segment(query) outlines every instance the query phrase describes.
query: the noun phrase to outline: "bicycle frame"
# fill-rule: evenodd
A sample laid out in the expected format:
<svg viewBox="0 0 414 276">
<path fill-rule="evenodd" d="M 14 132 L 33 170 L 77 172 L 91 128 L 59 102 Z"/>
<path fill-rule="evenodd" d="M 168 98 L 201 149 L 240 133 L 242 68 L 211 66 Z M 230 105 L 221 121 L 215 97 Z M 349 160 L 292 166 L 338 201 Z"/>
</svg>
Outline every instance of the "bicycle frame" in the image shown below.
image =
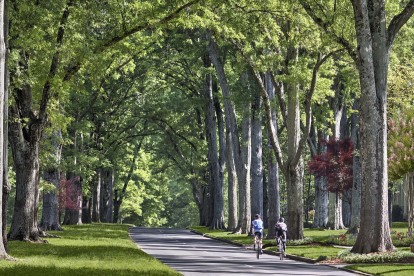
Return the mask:
<svg viewBox="0 0 414 276">
<path fill-rule="evenodd" d="M 262 240 L 261 238 L 259 239 L 258 235 L 255 234 L 254 237 L 254 249 L 257 250 L 257 259 L 259 259 L 259 255 L 261 254 L 262 248 Z"/>
<path fill-rule="evenodd" d="M 282 236 L 278 236 L 277 238 L 278 244 L 278 248 L 280 256 L 280 260 L 284 260 L 283 259 L 285 256 L 285 242 L 283 242 Z"/>
</svg>

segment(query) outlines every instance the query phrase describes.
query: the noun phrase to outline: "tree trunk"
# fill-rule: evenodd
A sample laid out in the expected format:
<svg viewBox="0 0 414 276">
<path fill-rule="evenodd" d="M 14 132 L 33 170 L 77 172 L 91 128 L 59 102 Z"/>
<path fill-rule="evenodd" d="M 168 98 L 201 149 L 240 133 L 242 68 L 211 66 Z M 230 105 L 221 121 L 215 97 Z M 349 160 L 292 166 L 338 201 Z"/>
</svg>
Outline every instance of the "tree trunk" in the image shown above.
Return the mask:
<svg viewBox="0 0 414 276">
<path fill-rule="evenodd" d="M 344 229 L 345 227 L 343 223 L 342 212 L 342 196 L 341 194 L 329 192 L 328 198 L 329 202 L 328 207 L 328 228 L 336 230 L 339 229 Z M 339 140 L 341 135 L 341 121 L 343 116 L 344 108 L 344 97 L 338 83 L 336 86 L 335 96 L 332 100 L 331 106 L 334 114 L 334 125 L 332 126 L 333 136 L 334 140 Z M 337 76 L 336 83 L 341 76 Z"/>
<path fill-rule="evenodd" d="M 369 10 L 366 1 L 353 0 L 356 33 L 358 48 L 357 67 L 359 72 L 361 91 L 360 119 L 361 139 L 361 169 L 362 173 L 361 208 L 361 228 L 352 252 L 357 253 L 384 252 L 393 249 L 388 220 L 388 184 L 387 161 L 387 130 L 386 91 L 389 57 L 389 50 L 392 43 L 392 38 L 386 36 L 395 33 L 388 33 L 385 24 L 385 5 L 384 1 L 371 3 Z"/>
<path fill-rule="evenodd" d="M 280 190 L 279 175 L 278 164 L 274 156 L 270 155 L 268 158 L 269 173 L 267 194 L 268 200 L 268 226 L 269 230 L 267 236 L 270 239 L 276 238 L 273 229 L 281 215 L 280 206 Z M 275 89 L 271 80 L 270 72 L 265 73 L 265 86 L 271 102 L 274 102 L 275 96 Z M 274 129 L 277 129 L 276 111 L 272 107 L 271 116 L 271 123 L 274 127 Z M 268 128 L 268 136 L 270 137 L 273 133 Z"/>
<path fill-rule="evenodd" d="M 101 195 L 100 202 L 101 200 L 100 217 L 101 222 L 111 223 L 112 222 L 113 200 L 113 190 L 114 174 L 112 169 L 104 169 L 102 173 L 102 178 L 101 189 L 100 193 Z"/>
<path fill-rule="evenodd" d="M 343 193 L 342 208 L 342 217 L 343 223 L 345 228 L 348 228 L 350 226 L 351 222 L 351 213 L 352 191 L 348 190 Z"/>
<path fill-rule="evenodd" d="M 263 178 L 262 143 L 262 133 L 261 106 L 261 99 L 258 91 L 255 97 L 254 102 L 252 106 L 252 137 L 251 170 L 252 187 L 251 191 L 252 195 L 251 199 L 252 207 L 252 214 L 259 214 L 265 220 L 263 209 Z"/>
<path fill-rule="evenodd" d="M 217 123 L 213 94 L 213 81 L 212 76 L 209 72 L 205 77 L 205 96 L 207 105 L 206 120 L 206 133 L 208 148 L 209 172 L 209 183 L 212 195 L 212 210 L 213 212 L 210 224 L 210 229 L 224 229 L 224 204 L 222 179 L 220 176 L 220 169 L 218 148 L 217 129 L 216 121 Z M 207 55 L 205 58 L 205 67 L 210 67 L 210 61 Z"/>
<path fill-rule="evenodd" d="M 52 184 L 55 188 L 54 190 L 49 192 L 43 193 L 43 205 L 41 222 L 39 226 L 43 231 L 54 230 L 62 230 L 59 219 L 59 202 L 58 198 L 59 184 L 61 178 L 60 171 L 58 167 L 61 162 L 61 158 L 62 148 L 59 141 L 62 135 L 60 131 L 56 131 L 53 135 L 49 137 L 52 145 L 54 149 L 53 161 L 55 166 L 46 170 L 43 174 L 44 180 Z"/>
<path fill-rule="evenodd" d="M 315 201 L 315 210 L 314 219 L 312 227 L 317 228 L 326 228 L 328 223 L 328 196 L 327 183 L 326 178 L 322 177 L 314 177 Z M 327 135 L 326 135 L 321 131 L 317 131 L 318 135 L 314 135 L 313 144 L 316 144 L 314 152 L 311 151 L 312 155 L 321 154 L 326 151 L 326 147 L 320 142 L 327 139 Z"/>
<path fill-rule="evenodd" d="M 102 171 L 101 169 L 97 169 L 96 172 L 93 183 L 92 200 L 92 222 L 100 222 L 100 210 L 101 194 L 100 196 L 101 191 Z"/>
<path fill-rule="evenodd" d="M 0 175 L 0 185 L 1 189 L 0 194 L 0 214 L 1 222 L 0 229 L 1 233 L 0 252 L 0 259 L 4 259 L 8 257 L 6 252 L 7 244 L 7 236 L 5 239 L 6 223 L 6 212 L 5 212 L 7 204 L 7 175 L 7 155 L 5 155 L 7 147 L 7 140 L 5 140 L 7 128 L 3 128 L 7 126 L 7 104 L 7 88 L 5 84 L 7 83 L 6 58 L 6 44 L 7 32 L 5 14 L 5 0 L 0 0 L 0 167 L 2 168 L 2 172 Z"/>
<path fill-rule="evenodd" d="M 55 186 L 55 190 L 43 193 L 43 205 L 41 222 L 39 226 L 43 231 L 56 230 L 63 230 L 60 224 L 59 217 L 59 212 L 58 199 L 57 192 L 59 189 L 60 174 L 58 169 L 52 169 L 44 172 L 44 180 L 51 183 Z"/>
<path fill-rule="evenodd" d="M 8 237 L 11 240 L 31 240 L 35 241 L 39 240 L 39 232 L 35 216 L 36 210 L 36 188 L 38 184 L 39 165 L 38 164 L 38 151 L 40 135 L 40 131 L 33 131 L 30 136 L 23 137 L 23 132 L 22 127 L 19 121 L 14 120 L 10 123 L 9 130 L 9 141 L 12 149 L 14 164 L 16 171 L 16 191 L 13 218 Z M 14 111 L 10 113 L 16 114 Z"/>
<path fill-rule="evenodd" d="M 81 221 L 84 224 L 88 224 L 92 223 L 92 207 L 91 209 L 92 203 L 92 198 L 87 196 L 83 196 L 82 202 L 82 206 Z"/>
<path fill-rule="evenodd" d="M 209 32 L 207 32 L 208 46 L 207 48 L 212 62 L 214 66 L 220 85 L 223 94 L 225 115 L 226 133 L 226 143 L 228 179 L 228 230 L 235 230 L 236 226 L 238 216 L 237 212 L 238 207 L 237 194 L 238 181 L 237 168 L 240 167 L 236 164 L 240 161 L 240 150 L 236 120 L 234 107 L 231 101 L 231 94 L 227 79 L 225 74 L 224 67 L 220 58 L 219 50 L 217 45 Z"/>
<path fill-rule="evenodd" d="M 236 169 L 232 147 L 232 142 L 233 140 L 232 135 L 226 126 L 227 131 L 226 132 L 226 166 L 228 169 L 228 225 L 227 229 L 230 231 L 234 231 L 237 227 L 238 209 L 238 182 Z"/>
<path fill-rule="evenodd" d="M 287 132 L 287 146 L 288 150 L 286 178 L 288 206 L 288 212 L 287 223 L 288 221 L 290 239 L 296 240 L 297 239 L 303 239 L 303 176 L 304 170 L 302 157 L 299 157 L 299 162 L 294 161 L 298 152 L 301 132 L 300 125 L 299 93 L 297 84 L 287 84 L 288 105 Z M 294 48 L 295 55 L 297 60 L 298 54 L 298 50 Z"/>
<path fill-rule="evenodd" d="M 414 175 L 413 173 L 409 173 L 405 175 L 405 177 L 404 181 L 407 188 L 407 197 L 408 219 L 407 217 L 408 225 L 408 229 L 407 234 L 408 238 L 413 236 L 414 218 Z"/>
<path fill-rule="evenodd" d="M 243 234 L 249 234 L 250 230 L 251 222 L 251 201 L 250 180 L 251 158 L 251 117 L 248 111 L 243 115 L 242 138 L 242 146 L 241 150 L 242 154 L 241 156 L 242 160 L 243 168 L 240 172 L 239 185 L 239 218 L 238 222 L 237 231 Z M 246 110 L 250 110 L 250 103 L 248 109 Z"/>
<path fill-rule="evenodd" d="M 353 234 L 357 234 L 359 230 L 360 224 L 361 195 L 361 167 L 360 158 L 359 151 L 360 153 L 359 134 L 359 126 L 358 124 L 359 118 L 358 114 L 355 113 L 351 115 L 351 140 L 354 146 L 353 165 L 353 184 L 351 194 L 352 192 L 351 215 L 351 221 L 350 225 L 348 229 L 348 233 Z M 355 100 L 353 105 L 353 109 L 358 110 L 359 108 L 359 100 Z"/>
<path fill-rule="evenodd" d="M 312 227 L 317 228 L 323 228 L 327 227 L 328 221 L 328 196 L 326 179 L 322 177 L 315 177 L 314 181 L 315 191 L 315 210 L 314 219 Z"/>
<path fill-rule="evenodd" d="M 219 151 L 219 156 L 218 160 L 219 164 L 219 186 L 221 190 L 219 198 L 222 202 L 218 204 L 222 211 L 221 211 L 223 218 L 223 223 L 222 228 L 225 229 L 224 216 L 224 187 L 225 171 L 226 155 L 225 132 L 225 128 L 223 118 L 223 114 L 218 97 L 218 89 L 216 81 L 213 80 L 213 97 L 214 101 L 217 120 L 218 133 Z"/>
</svg>

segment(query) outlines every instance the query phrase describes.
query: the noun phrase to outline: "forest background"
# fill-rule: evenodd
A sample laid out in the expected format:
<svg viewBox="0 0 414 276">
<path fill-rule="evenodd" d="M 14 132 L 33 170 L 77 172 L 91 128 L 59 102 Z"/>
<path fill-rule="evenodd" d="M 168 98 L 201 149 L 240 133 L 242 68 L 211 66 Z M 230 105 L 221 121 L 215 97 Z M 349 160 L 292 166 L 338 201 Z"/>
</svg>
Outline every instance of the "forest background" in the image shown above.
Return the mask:
<svg viewBox="0 0 414 276">
<path fill-rule="evenodd" d="M 346 227 L 358 236 L 353 252 L 364 253 L 392 250 L 389 222 L 392 218 L 394 198 L 403 193 L 394 216 L 410 221 L 407 235 L 412 235 L 414 191 L 413 177 L 414 151 L 413 142 L 412 43 L 414 1 L 242 1 L 63 1 L 10 1 L 1 1 L 1 71 L 3 124 L 0 128 L 3 172 L 2 217 L 3 246 L 2 255 L 6 254 L 7 240 L 40 240 L 50 230 L 59 230 L 63 224 L 99 222 L 132 223 L 137 225 L 179 227 L 197 224 L 242 233 L 249 233 L 252 214 L 261 214 L 270 228 L 281 215 L 287 218 L 290 239 L 302 239 L 304 226 L 337 229 Z"/>
</svg>

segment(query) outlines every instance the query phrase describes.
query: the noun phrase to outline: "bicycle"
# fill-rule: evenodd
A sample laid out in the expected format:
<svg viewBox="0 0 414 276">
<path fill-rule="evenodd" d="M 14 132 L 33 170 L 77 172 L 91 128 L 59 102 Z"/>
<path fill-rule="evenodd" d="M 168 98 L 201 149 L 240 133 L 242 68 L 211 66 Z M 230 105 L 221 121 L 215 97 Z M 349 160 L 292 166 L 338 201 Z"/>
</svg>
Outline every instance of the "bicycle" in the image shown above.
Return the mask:
<svg viewBox="0 0 414 276">
<path fill-rule="evenodd" d="M 282 238 L 282 236 L 278 236 L 277 239 L 278 248 L 280 259 L 281 260 L 283 260 L 286 255 L 285 250 L 285 243 Z"/>
<path fill-rule="evenodd" d="M 262 240 L 263 239 L 259 238 L 259 232 L 256 232 L 254 235 L 254 250 L 258 249 L 257 250 L 256 253 L 257 259 L 259 259 L 261 254 L 262 254 Z"/>
</svg>

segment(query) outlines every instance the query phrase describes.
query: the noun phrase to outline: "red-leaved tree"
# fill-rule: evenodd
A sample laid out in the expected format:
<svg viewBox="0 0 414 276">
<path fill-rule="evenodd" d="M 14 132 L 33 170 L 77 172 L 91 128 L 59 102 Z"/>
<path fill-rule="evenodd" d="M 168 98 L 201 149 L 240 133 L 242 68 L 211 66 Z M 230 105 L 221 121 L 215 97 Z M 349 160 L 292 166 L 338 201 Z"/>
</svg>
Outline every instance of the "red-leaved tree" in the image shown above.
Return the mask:
<svg viewBox="0 0 414 276">
<path fill-rule="evenodd" d="M 59 209 L 62 213 L 65 209 L 76 210 L 80 209 L 80 199 L 82 195 L 82 190 L 77 187 L 76 182 L 80 181 L 80 177 L 76 176 L 69 179 L 65 179 L 64 177 L 61 178 L 59 184 L 59 191 L 58 195 L 59 205 Z"/>
<path fill-rule="evenodd" d="M 317 177 L 322 177 L 326 178 L 329 192 L 340 194 L 352 188 L 353 180 L 352 176 L 353 174 L 353 146 L 352 141 L 348 138 L 341 140 L 332 139 L 321 141 L 326 147 L 326 152 L 319 155 L 315 155 L 308 164 L 310 172 Z"/>
</svg>

